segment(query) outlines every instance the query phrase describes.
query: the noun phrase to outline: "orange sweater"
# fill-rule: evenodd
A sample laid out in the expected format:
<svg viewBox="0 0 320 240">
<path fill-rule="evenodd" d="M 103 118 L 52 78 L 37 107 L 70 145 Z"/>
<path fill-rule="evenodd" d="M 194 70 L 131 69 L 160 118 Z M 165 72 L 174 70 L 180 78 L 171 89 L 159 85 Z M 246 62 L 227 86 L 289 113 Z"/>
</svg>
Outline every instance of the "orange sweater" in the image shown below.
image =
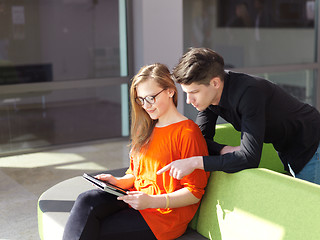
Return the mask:
<svg viewBox="0 0 320 240">
<path fill-rule="evenodd" d="M 169 171 L 159 175 L 155 173 L 166 165 L 176 160 L 196 156 L 203 156 L 208 155 L 207 146 L 200 130 L 196 124 L 190 120 L 185 120 L 168 126 L 159 128 L 155 126 L 149 145 L 140 152 L 144 153 L 137 158 L 131 158 L 130 167 L 126 173 L 135 175 L 134 190 L 141 191 L 151 195 L 165 194 L 170 193 L 185 187 L 196 197 L 200 199 L 204 193 L 204 189 L 206 185 L 209 174 L 201 170 L 196 170 L 179 181 L 169 176 Z M 175 239 L 184 233 L 189 223 L 193 217 L 200 203 L 179 208 L 157 209 L 150 209 L 140 210 L 140 212 L 153 232 L 157 239 Z"/>
</svg>

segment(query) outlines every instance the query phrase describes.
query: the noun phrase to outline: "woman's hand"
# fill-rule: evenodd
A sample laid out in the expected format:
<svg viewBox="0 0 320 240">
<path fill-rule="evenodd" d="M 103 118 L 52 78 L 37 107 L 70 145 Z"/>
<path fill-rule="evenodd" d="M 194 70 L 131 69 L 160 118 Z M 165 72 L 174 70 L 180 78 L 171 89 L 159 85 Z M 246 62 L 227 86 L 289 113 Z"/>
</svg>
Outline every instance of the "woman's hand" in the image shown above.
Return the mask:
<svg viewBox="0 0 320 240">
<path fill-rule="evenodd" d="M 94 177 L 102 181 L 110 183 L 114 185 L 117 185 L 118 181 L 118 179 L 110 174 L 101 174 L 97 175 Z"/>
<path fill-rule="evenodd" d="M 110 174 L 102 174 L 94 176 L 96 177 L 96 178 L 109 183 L 115 185 L 124 189 L 128 189 L 132 187 L 133 187 L 134 180 L 135 178 L 133 175 L 129 174 L 127 174 L 122 177 L 115 177 Z"/>
<path fill-rule="evenodd" d="M 122 200 L 133 208 L 137 210 L 142 210 L 148 208 L 152 208 L 152 204 L 153 200 L 152 196 L 142 192 L 138 191 L 127 191 L 128 195 L 125 195 L 117 198 L 118 200 Z"/>
</svg>

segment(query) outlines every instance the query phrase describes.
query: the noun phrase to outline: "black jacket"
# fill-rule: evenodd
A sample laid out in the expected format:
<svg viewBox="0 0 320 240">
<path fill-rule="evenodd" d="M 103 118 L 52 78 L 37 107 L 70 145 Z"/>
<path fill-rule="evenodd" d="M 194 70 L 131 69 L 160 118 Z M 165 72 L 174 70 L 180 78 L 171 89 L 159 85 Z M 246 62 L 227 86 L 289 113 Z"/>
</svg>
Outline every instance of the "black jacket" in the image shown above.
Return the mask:
<svg viewBox="0 0 320 240">
<path fill-rule="evenodd" d="M 320 138 L 320 114 L 315 108 L 307 104 L 301 102 L 287 93 L 274 83 L 257 77 L 231 71 L 226 73 L 223 90 L 219 105 L 210 105 L 206 110 L 199 112 L 196 121 L 207 141 L 210 156 L 204 157 L 204 167 L 206 171 L 216 171 L 235 172 L 249 168 L 258 167 L 260 160 L 263 143 L 272 143 L 284 165 L 285 169 L 288 170 L 288 163 L 297 175 L 305 165 L 313 156 L 319 144 Z M 236 130 L 241 131 L 241 138 L 240 151 L 226 154 L 220 156 L 220 151 L 224 146 L 213 141 L 215 133 L 216 120 L 219 115 L 228 122 L 232 124 Z"/>
</svg>

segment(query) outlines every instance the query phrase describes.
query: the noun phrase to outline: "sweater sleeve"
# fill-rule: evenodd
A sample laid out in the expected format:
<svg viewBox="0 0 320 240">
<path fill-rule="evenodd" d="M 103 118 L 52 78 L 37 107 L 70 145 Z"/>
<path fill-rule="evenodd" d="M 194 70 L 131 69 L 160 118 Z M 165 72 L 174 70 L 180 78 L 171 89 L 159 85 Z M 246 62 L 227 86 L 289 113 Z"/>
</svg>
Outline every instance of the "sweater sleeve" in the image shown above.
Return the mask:
<svg viewBox="0 0 320 240">
<path fill-rule="evenodd" d="M 214 141 L 216 123 L 218 116 L 217 114 L 216 114 L 208 108 L 206 110 L 199 112 L 198 111 L 196 122 L 198 125 L 206 141 L 209 153 L 209 155 L 220 155 L 220 154 L 221 149 L 226 145 L 220 144 Z"/>
<path fill-rule="evenodd" d="M 203 136 L 200 130 L 196 124 L 189 128 L 184 130 L 181 140 L 181 159 L 188 158 L 194 156 L 207 156 L 208 154 L 207 146 Z M 182 179 L 181 180 L 181 184 L 185 187 L 196 197 L 200 199 L 204 193 L 204 189 L 206 185 L 209 174 L 203 170 L 197 169 Z"/>
<path fill-rule="evenodd" d="M 265 130 L 265 108 L 266 100 L 263 93 L 254 88 L 248 88 L 239 103 L 238 110 L 242 114 L 241 125 L 241 139 L 240 150 L 222 155 L 218 156 L 208 156 L 203 158 L 204 168 L 207 171 L 222 171 L 230 173 L 236 172 L 245 169 L 258 167 L 261 155 Z"/>
</svg>

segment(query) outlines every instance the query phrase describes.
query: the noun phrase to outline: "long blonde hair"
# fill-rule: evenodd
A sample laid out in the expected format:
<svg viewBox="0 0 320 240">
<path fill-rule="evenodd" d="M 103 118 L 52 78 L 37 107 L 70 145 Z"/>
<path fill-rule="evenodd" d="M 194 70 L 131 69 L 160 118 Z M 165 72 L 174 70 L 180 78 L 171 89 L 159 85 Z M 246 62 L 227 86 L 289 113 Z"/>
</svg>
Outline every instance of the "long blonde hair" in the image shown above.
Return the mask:
<svg viewBox="0 0 320 240">
<path fill-rule="evenodd" d="M 173 80 L 172 79 L 169 69 L 165 65 L 158 63 L 148 65 L 141 68 L 137 74 L 133 77 L 132 82 L 130 89 L 131 113 L 131 154 L 137 154 L 145 144 L 146 146 L 149 141 L 154 127 L 158 120 L 151 119 L 147 112 L 143 108 L 135 102 L 137 95 L 137 90 L 136 92 L 137 85 L 145 81 L 152 79 L 163 89 L 171 89 L 175 92 L 172 98 L 174 105 L 177 106 L 177 89 Z"/>
</svg>

